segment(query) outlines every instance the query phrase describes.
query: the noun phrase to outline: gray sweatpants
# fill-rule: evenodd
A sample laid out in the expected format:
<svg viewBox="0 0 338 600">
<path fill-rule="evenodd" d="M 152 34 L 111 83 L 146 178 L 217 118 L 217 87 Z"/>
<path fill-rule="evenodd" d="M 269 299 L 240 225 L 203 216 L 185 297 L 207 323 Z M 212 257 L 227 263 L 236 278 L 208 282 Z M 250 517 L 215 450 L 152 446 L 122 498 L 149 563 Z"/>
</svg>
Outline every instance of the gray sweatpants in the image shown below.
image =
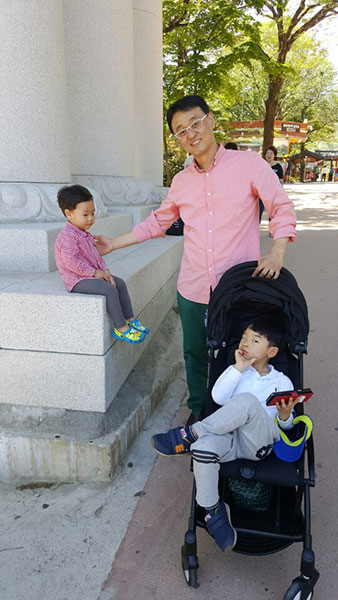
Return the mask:
<svg viewBox="0 0 338 600">
<path fill-rule="evenodd" d="M 111 318 L 116 329 L 126 325 L 126 320 L 132 320 L 134 315 L 129 295 L 126 284 L 123 279 L 114 276 L 116 287 L 107 281 L 99 279 L 85 279 L 80 281 L 72 288 L 71 292 L 84 294 L 101 295 L 106 296 L 106 303 L 107 311 Z"/>
<path fill-rule="evenodd" d="M 205 419 L 194 424 L 193 427 L 199 437 L 191 446 L 194 472 L 197 490 L 196 499 L 198 504 L 203 507 L 212 507 L 218 502 L 219 496 L 218 490 L 219 464 L 241 458 L 253 460 L 260 460 L 270 453 L 274 442 L 280 438 L 278 427 L 268 415 L 259 401 L 253 394 L 243 393 L 232 397 L 227 403 Z"/>
</svg>

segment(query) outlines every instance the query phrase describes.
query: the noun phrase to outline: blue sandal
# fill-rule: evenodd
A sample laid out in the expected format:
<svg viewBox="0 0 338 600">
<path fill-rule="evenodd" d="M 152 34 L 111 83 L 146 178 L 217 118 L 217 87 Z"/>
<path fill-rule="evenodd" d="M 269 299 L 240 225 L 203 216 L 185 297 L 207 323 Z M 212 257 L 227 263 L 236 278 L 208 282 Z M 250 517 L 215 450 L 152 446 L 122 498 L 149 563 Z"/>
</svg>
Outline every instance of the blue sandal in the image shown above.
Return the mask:
<svg viewBox="0 0 338 600">
<path fill-rule="evenodd" d="M 132 321 L 127 321 L 128 324 L 135 329 L 145 334 L 145 335 L 149 333 L 149 328 L 146 327 L 140 323 L 137 319 L 133 319 Z"/>
<path fill-rule="evenodd" d="M 141 332 L 130 326 L 128 330 L 122 333 L 116 328 L 115 327 L 112 331 L 112 336 L 116 339 L 132 344 L 136 344 L 141 342 L 145 339 L 145 334 Z"/>
</svg>

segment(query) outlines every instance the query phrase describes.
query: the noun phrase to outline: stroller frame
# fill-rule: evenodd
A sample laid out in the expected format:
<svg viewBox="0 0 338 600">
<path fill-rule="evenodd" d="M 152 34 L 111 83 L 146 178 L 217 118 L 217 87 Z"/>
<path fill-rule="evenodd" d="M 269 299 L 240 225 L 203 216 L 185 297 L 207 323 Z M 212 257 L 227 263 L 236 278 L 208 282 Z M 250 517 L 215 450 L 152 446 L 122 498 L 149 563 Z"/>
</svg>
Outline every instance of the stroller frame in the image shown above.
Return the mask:
<svg viewBox="0 0 338 600">
<path fill-rule="evenodd" d="M 233 552 L 251 555 L 265 555 L 277 552 L 296 542 L 303 542 L 303 547 L 300 565 L 300 575 L 294 579 L 285 594 L 282 600 L 311 600 L 313 596 L 313 589 L 319 578 L 319 573 L 315 566 L 315 556 L 312 547 L 310 488 L 315 487 L 314 448 L 312 434 L 307 441 L 302 455 L 296 463 L 286 463 L 278 459 L 273 453 L 261 461 L 253 461 L 241 459 L 221 464 L 219 482 L 220 497 L 225 498 L 228 478 L 251 482 L 260 481 L 273 485 L 274 499 L 268 513 L 251 513 L 231 506 L 232 523 L 238 533 L 238 540 Z M 196 504 L 196 484 L 194 480 L 188 527 L 181 550 L 182 567 L 187 584 L 194 588 L 198 587 L 197 572 L 199 565 L 197 554 L 197 526 L 207 531 L 204 519 L 205 510 Z M 307 340 L 292 345 L 290 355 L 297 365 L 299 377 L 295 383 L 298 387 L 303 387 L 303 355 L 307 353 Z M 209 364 L 213 363 L 219 353 L 227 354 L 226 342 L 221 342 L 222 334 L 217 340 L 210 338 L 208 329 Z M 249 269 L 250 276 L 257 263 L 253 262 L 237 266 L 226 273 L 222 279 L 235 270 Z M 214 411 L 217 405 L 212 406 L 211 391 L 214 381 L 210 383 L 209 376 L 209 393 L 207 403 L 207 415 Z M 299 403 L 296 407 L 297 414 L 303 414 L 303 405 Z M 281 269 L 284 275 L 294 277 L 285 269 Z M 287 513 L 287 506 L 292 506 L 293 514 Z M 289 526 L 285 527 L 286 521 Z"/>
</svg>

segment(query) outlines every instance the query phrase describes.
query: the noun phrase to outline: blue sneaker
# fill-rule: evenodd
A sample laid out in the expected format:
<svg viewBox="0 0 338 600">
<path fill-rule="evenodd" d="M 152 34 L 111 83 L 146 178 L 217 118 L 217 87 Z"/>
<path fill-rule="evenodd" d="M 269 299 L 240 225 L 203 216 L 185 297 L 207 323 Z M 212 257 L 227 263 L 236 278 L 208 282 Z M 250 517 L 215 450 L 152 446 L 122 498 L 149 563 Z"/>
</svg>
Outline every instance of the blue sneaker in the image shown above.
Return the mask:
<svg viewBox="0 0 338 600">
<path fill-rule="evenodd" d="M 221 501 L 218 507 L 213 511 L 206 514 L 205 521 L 208 531 L 215 541 L 219 548 L 223 551 L 232 549 L 236 545 L 237 539 L 237 531 L 232 527 L 230 515 L 230 509 L 228 505 L 222 501 Z"/>
<path fill-rule="evenodd" d="M 191 436 L 190 432 L 183 427 L 177 427 L 170 430 L 166 433 L 157 434 L 151 437 L 151 442 L 155 452 L 163 456 L 173 456 L 186 454 L 191 452 L 191 444 L 196 440 Z"/>
</svg>

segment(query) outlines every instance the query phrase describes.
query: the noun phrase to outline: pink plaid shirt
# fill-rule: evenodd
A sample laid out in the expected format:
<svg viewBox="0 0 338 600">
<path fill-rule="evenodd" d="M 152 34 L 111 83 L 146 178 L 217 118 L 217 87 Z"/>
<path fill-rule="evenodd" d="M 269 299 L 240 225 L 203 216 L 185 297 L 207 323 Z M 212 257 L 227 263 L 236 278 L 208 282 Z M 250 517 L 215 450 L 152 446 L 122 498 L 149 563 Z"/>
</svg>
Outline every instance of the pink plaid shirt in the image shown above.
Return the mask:
<svg viewBox="0 0 338 600">
<path fill-rule="evenodd" d="M 180 294 L 185 298 L 195 302 L 208 304 L 210 288 L 214 289 L 220 278 L 230 267 L 243 262 L 257 260 L 260 255 L 259 232 L 259 209 L 258 198 L 261 198 L 270 217 L 269 229 L 275 240 L 287 236 L 292 242 L 296 237 L 296 218 L 293 205 L 270 166 L 257 153 L 227 150 L 220 145 L 209 171 L 200 170 L 195 162 L 175 176 L 167 197 L 158 209 L 133 229 L 138 242 L 157 237 L 163 237 L 171 224 L 181 217 L 184 223 L 184 249 L 177 287 Z"/>
<path fill-rule="evenodd" d="M 56 240 L 55 247 L 55 258 L 57 266 L 66 288 L 69 292 L 80 281 L 84 279 L 94 279 L 94 272 L 96 269 L 101 270 L 107 270 L 106 264 L 97 250 L 94 238 L 89 232 L 83 231 L 73 225 L 68 221 L 66 226 L 59 234 Z"/>
</svg>

